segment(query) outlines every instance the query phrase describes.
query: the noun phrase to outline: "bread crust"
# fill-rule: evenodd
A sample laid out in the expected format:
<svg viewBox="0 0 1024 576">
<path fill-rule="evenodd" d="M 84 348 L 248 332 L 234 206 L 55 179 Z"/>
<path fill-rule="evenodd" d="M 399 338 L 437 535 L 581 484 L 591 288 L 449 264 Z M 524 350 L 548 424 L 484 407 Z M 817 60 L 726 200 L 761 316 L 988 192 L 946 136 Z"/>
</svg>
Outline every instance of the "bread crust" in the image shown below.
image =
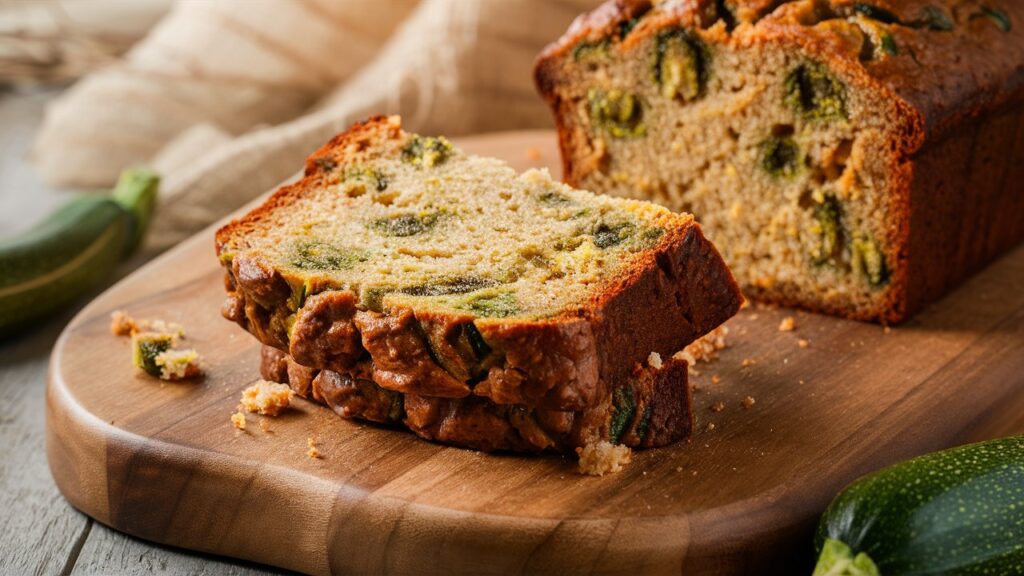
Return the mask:
<svg viewBox="0 0 1024 576">
<path fill-rule="evenodd" d="M 599 440 L 614 440 L 634 448 L 661 447 L 689 437 L 693 428 L 690 392 L 687 384 L 688 370 L 686 361 L 670 358 L 658 369 L 634 365 L 621 388 L 628 389 L 635 407 L 618 438 L 611 438 L 611 422 L 616 410 L 610 398 L 584 411 L 563 411 L 496 403 L 479 396 L 459 398 L 438 398 L 409 393 L 397 393 L 378 386 L 368 377 L 374 370 L 366 360 L 352 372 L 342 373 L 303 367 L 277 348 L 262 346 L 260 372 L 265 379 L 289 384 L 298 396 L 322 403 L 344 418 L 405 427 L 424 439 L 481 451 L 544 452 L 572 453 L 574 449 Z"/>
<path fill-rule="evenodd" d="M 958 22 L 956 32 L 934 32 L 915 24 L 894 26 L 898 43 L 907 48 L 897 57 L 862 62 L 846 48 L 838 35 L 807 26 L 808 15 L 853 8 L 853 0 L 808 1 L 736 0 L 726 3 L 731 9 L 728 23 L 721 16 L 719 3 L 709 0 L 668 0 L 655 6 L 648 0 L 609 0 L 593 11 L 579 16 L 564 35 L 541 52 L 535 64 L 535 85 L 553 110 L 566 182 L 577 186 L 590 168 L 580 151 L 586 149 L 575 126 L 573 103 L 563 100 L 559 87 L 564 59 L 581 42 L 617 37 L 612 49 L 623 51 L 671 26 L 695 30 L 707 44 L 770 44 L 796 50 L 825 63 L 848 84 L 873 93 L 884 106 L 885 119 L 893 146 L 884 151 L 890 185 L 885 251 L 892 273 L 885 295 L 870 307 L 858 307 L 827 300 L 789 299 L 778 291 L 744 285 L 747 295 L 758 300 L 851 318 L 888 324 L 902 322 L 1024 237 L 1024 209 L 1010 177 L 991 177 L 973 170 L 953 179 L 959 182 L 954 190 L 936 176 L 971 156 L 978 140 L 962 134 L 976 134 L 996 118 L 1014 114 L 1024 103 L 1024 2 L 1003 2 L 999 7 L 1011 22 L 1009 31 L 971 13 L 982 6 L 976 2 L 923 1 L 875 1 L 870 6 L 890 14 L 900 23 L 915 23 L 925 11 L 940 7 Z M 1013 120 L 1004 118 L 1002 131 L 1009 147 L 988 157 L 986 167 L 995 174 L 1009 174 L 1024 162 L 1024 145 L 1009 135 Z M 985 199 L 970 221 L 961 223 L 949 206 L 976 205 L 977 199 Z M 947 231 L 957 229 L 954 247 Z M 994 54 L 990 47 L 996 42 L 1004 48 Z M 626 38 L 621 31 L 625 24 L 632 23 Z M 949 246 L 937 255 L 934 246 Z M 944 257 L 952 252 L 970 257 Z M 947 204 L 937 207 L 937 195 Z"/>
<path fill-rule="evenodd" d="M 562 411 L 581 411 L 606 401 L 616 383 L 626 380 L 635 364 L 644 360 L 653 351 L 669 356 L 724 322 L 738 310 L 743 297 L 722 259 L 692 219 L 681 217 L 633 267 L 621 273 L 616 283 L 577 308 L 547 319 L 501 320 L 398 306 L 379 312 L 357 309 L 353 292 L 331 289 L 308 297 L 297 311 L 289 301 L 291 290 L 279 272 L 258 258 L 242 255 L 224 259 L 226 245 L 244 245 L 246 233 L 271 212 L 296 200 L 307 190 L 324 184 L 323 165 L 344 163 L 349 153 L 375 138 L 398 139 L 402 133 L 395 119 L 378 117 L 356 125 L 313 154 L 307 164 L 306 176 L 295 184 L 281 188 L 262 206 L 217 231 L 216 248 L 226 269 L 228 298 L 222 310 L 225 317 L 240 324 L 265 344 L 287 352 L 302 363 L 342 373 L 353 371 L 367 356 L 373 360 L 372 380 L 385 389 L 406 394 L 448 398 L 482 397 L 499 404 L 517 404 Z M 458 352 L 452 350 L 452 337 L 471 326 L 494 352 L 494 360 L 480 376 L 459 378 Z"/>
</svg>

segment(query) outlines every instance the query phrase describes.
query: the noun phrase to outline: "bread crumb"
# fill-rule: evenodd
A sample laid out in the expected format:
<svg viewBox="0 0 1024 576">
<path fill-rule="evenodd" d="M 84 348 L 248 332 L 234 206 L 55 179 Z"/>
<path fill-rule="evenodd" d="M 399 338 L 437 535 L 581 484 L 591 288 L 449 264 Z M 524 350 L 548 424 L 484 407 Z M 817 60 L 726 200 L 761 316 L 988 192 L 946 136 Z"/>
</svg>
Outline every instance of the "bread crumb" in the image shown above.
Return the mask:
<svg viewBox="0 0 1024 576">
<path fill-rule="evenodd" d="M 307 437 L 307 456 L 312 459 L 322 459 L 323 457 L 321 453 L 318 449 L 315 440 L 311 437 Z"/>
<path fill-rule="evenodd" d="M 694 367 L 699 362 L 703 362 L 708 363 L 717 358 L 717 351 L 724 349 L 728 347 L 726 336 L 729 332 L 728 328 L 724 326 L 720 326 L 693 342 L 685 348 L 673 355 L 673 358 L 680 359 L 687 361 L 691 374 L 696 375 L 700 374 Z"/>
<path fill-rule="evenodd" d="M 750 304 L 750 300 L 745 297 L 744 297 L 739 309 L 744 310 L 750 307 L 751 303 Z"/>
<path fill-rule="evenodd" d="M 130 336 L 138 329 L 134 319 L 122 310 L 115 310 L 111 315 L 111 332 L 116 336 Z"/>
<path fill-rule="evenodd" d="M 778 327 L 779 332 L 789 332 L 795 330 L 796 326 L 795 320 L 792 316 L 788 316 L 783 318 Z"/>
<path fill-rule="evenodd" d="M 649 355 L 647 360 L 648 364 L 651 368 L 658 369 L 662 369 L 663 363 L 661 356 L 656 352 L 652 351 Z"/>
<path fill-rule="evenodd" d="M 724 410 L 725 406 L 724 402 L 720 401 L 711 405 L 709 408 L 712 412 L 720 412 Z"/>
<path fill-rule="evenodd" d="M 680 466 L 675 468 L 677 472 L 682 472 L 683 470 L 684 469 Z"/>
<path fill-rule="evenodd" d="M 805 339 L 800 339 L 799 341 L 798 339 L 798 344 L 799 348 L 805 349 L 809 347 L 809 341 Z"/>
<path fill-rule="evenodd" d="M 884 326 L 883 328 L 883 332 L 884 334 L 888 334 L 892 331 L 890 327 L 888 326 Z"/>
<path fill-rule="evenodd" d="M 741 362 L 741 366 L 743 367 L 747 367 L 756 364 L 756 362 L 754 359 L 747 357 L 749 358 L 744 358 Z"/>
<path fill-rule="evenodd" d="M 711 380 L 711 385 L 715 385 L 719 384 L 721 380 L 719 375 L 712 375 Z"/>
<path fill-rule="evenodd" d="M 288 385 L 263 380 L 259 380 L 242 391 L 241 405 L 249 412 L 256 412 L 262 415 L 275 416 L 288 407 L 294 393 Z"/>
<path fill-rule="evenodd" d="M 626 445 L 618 445 L 602 440 L 603 441 L 587 443 L 584 447 L 575 449 L 579 459 L 579 471 L 583 474 L 597 476 L 602 476 L 607 473 L 616 473 L 621 471 L 624 465 L 631 461 L 632 451 Z"/>
<path fill-rule="evenodd" d="M 752 396 L 746 396 L 741 402 L 742 405 L 746 408 L 748 408 L 754 405 L 756 401 Z"/>
<path fill-rule="evenodd" d="M 539 148 L 535 147 L 529 147 L 526 151 L 526 155 L 528 159 L 536 161 L 542 159 L 542 154 Z"/>
<path fill-rule="evenodd" d="M 246 419 L 244 413 L 239 406 L 239 410 L 231 415 L 231 421 L 234 427 L 239 430 L 246 430 Z"/>
<path fill-rule="evenodd" d="M 259 421 L 259 425 L 262 432 L 267 433 L 271 432 L 271 430 L 268 423 L 268 420 L 266 419 L 261 418 Z"/>
<path fill-rule="evenodd" d="M 177 380 L 194 377 L 201 374 L 201 370 L 199 364 L 200 358 L 195 349 L 188 349 L 178 350 L 172 349 L 163 352 L 155 356 L 154 361 L 156 365 L 160 370 L 159 377 L 164 380 Z"/>
<path fill-rule="evenodd" d="M 716 426 L 713 422 L 708 422 L 707 426 L 706 428 L 709 432 L 714 430 Z"/>
</svg>

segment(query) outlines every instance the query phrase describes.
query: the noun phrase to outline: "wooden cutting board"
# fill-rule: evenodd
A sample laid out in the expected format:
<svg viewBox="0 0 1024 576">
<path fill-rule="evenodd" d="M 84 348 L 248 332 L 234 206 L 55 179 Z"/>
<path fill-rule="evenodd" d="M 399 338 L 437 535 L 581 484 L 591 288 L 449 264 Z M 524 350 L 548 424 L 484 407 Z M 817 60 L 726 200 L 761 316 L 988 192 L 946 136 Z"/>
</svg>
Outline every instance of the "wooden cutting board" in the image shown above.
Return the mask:
<svg viewBox="0 0 1024 576">
<path fill-rule="evenodd" d="M 801 573 L 811 557 L 811 531 L 818 515 L 841 486 L 866 472 L 929 450 L 1024 431 L 1024 246 L 1018 248 L 910 322 L 893 329 L 786 310 L 751 306 L 728 323 L 730 347 L 693 377 L 697 432 L 689 443 L 637 453 L 625 472 L 598 478 L 578 475 L 573 458 L 493 455 L 435 445 L 396 430 L 342 420 L 328 410 L 304 401 L 277 419 L 250 415 L 247 432 L 236 431 L 229 420 L 244 386 L 258 378 L 258 346 L 252 338 L 218 315 L 223 296 L 222 275 L 214 254 L 211 227 L 135 273 L 89 304 L 66 329 L 53 352 L 47 401 L 47 453 L 56 482 L 71 504 L 103 523 L 147 540 L 256 561 L 309 573 L 763 573 L 774 571 Z M 204 354 L 206 377 L 195 383 L 161 383 L 132 369 L 129 340 L 110 335 L 109 314 L 119 308 L 141 318 L 160 318 L 187 326 L 189 343 Z M 544 131 L 464 139 L 460 144 L 469 151 L 505 158 L 518 168 L 548 164 L 558 174 L 554 135 Z M 796 319 L 796 331 L 779 332 L 779 322 L 788 315 Z M 307 438 L 314 438 L 324 458 L 307 457 Z"/>
</svg>

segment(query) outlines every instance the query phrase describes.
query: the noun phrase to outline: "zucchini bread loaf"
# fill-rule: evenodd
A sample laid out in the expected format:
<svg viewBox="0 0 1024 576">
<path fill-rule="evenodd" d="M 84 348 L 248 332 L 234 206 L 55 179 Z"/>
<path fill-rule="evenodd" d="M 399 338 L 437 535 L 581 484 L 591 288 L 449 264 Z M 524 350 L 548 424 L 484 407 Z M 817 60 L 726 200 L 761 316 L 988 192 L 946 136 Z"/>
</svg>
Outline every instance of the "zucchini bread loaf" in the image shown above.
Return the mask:
<svg viewBox="0 0 1024 576">
<path fill-rule="evenodd" d="M 900 322 L 1024 237 L 1024 3 L 1018 0 L 798 1 L 734 0 L 615 0 L 578 19 L 564 37 L 544 51 L 536 66 L 537 85 L 555 113 L 567 182 L 594 191 L 650 199 L 697 216 L 750 297 L 865 320 Z"/>
<path fill-rule="evenodd" d="M 353 372 L 342 373 L 303 367 L 277 348 L 262 346 L 260 372 L 264 379 L 289 384 L 298 396 L 322 403 L 342 417 L 404 427 L 426 439 L 482 451 L 565 452 L 602 440 L 635 448 L 661 447 L 690 435 L 693 423 L 686 361 L 671 357 L 657 367 L 635 365 L 625 384 L 616 388 L 614 393 L 596 406 L 580 411 L 562 411 L 508 404 L 499 404 L 479 396 L 460 398 L 441 398 L 396 392 L 382 388 L 372 380 L 373 369 L 368 360 L 360 363 Z"/>
<path fill-rule="evenodd" d="M 739 309 L 741 294 L 722 260 L 692 218 L 649 203 L 598 196 L 552 181 L 545 171 L 519 174 L 498 160 L 467 156 L 442 139 L 402 132 L 399 119 L 379 117 L 353 127 L 310 156 L 302 180 L 279 190 L 262 206 L 216 232 L 216 250 L 226 270 L 228 297 L 222 312 L 265 343 L 288 353 L 301 365 L 350 375 L 369 365 L 371 379 L 384 390 L 436 398 L 485 397 L 493 403 L 578 412 L 604 404 L 652 352 L 668 356 L 725 321 Z"/>
</svg>

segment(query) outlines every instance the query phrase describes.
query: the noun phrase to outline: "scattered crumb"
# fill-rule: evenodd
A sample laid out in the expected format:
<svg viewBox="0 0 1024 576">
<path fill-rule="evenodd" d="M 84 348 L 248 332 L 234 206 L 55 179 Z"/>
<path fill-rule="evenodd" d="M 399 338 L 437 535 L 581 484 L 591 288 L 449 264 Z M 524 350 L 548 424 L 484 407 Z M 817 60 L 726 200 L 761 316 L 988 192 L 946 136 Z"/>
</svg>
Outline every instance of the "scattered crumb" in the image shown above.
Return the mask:
<svg viewBox="0 0 1024 576">
<path fill-rule="evenodd" d="M 244 413 L 239 406 L 239 410 L 231 415 L 231 421 L 233 425 L 236 429 L 242 430 L 246 430 L 246 419 Z"/>
<path fill-rule="evenodd" d="M 262 417 L 259 421 L 259 425 L 262 432 L 267 433 L 271 432 L 271 430 L 269 426 L 268 420 Z"/>
<path fill-rule="evenodd" d="M 137 326 L 133 318 L 122 310 L 116 310 L 111 315 L 111 332 L 116 336 L 129 336 L 137 330 Z"/>
<path fill-rule="evenodd" d="M 749 358 L 744 358 L 741 363 L 741 366 L 744 367 L 750 366 L 756 364 L 756 362 L 754 359 L 747 357 Z"/>
<path fill-rule="evenodd" d="M 717 375 L 712 375 L 711 379 L 710 381 L 712 385 L 716 385 L 720 383 L 721 379 L 719 375 L 715 374 Z"/>
<path fill-rule="evenodd" d="M 661 356 L 656 352 L 652 351 L 648 357 L 647 361 L 649 366 L 655 369 L 661 369 L 663 364 Z"/>
<path fill-rule="evenodd" d="M 706 428 L 709 432 L 714 430 L 716 426 L 713 422 L 708 422 L 707 426 Z"/>
<path fill-rule="evenodd" d="M 312 459 L 322 459 L 323 456 L 317 447 L 314 438 L 308 436 L 307 441 L 307 456 Z"/>
<path fill-rule="evenodd" d="M 265 380 L 259 380 L 242 391 L 241 405 L 249 412 L 257 412 L 262 415 L 275 416 L 288 407 L 294 393 L 288 385 L 270 382 Z"/>
<path fill-rule="evenodd" d="M 888 334 L 892 331 L 890 327 L 888 326 L 884 326 L 883 328 L 883 332 L 884 334 Z"/>
<path fill-rule="evenodd" d="M 535 147 L 529 147 L 526 151 L 526 155 L 528 159 L 536 161 L 542 159 L 542 154 L 539 148 Z"/>
<path fill-rule="evenodd" d="M 754 321 L 758 320 L 759 316 L 759 314 L 755 313 L 753 313 L 749 316 L 750 320 Z"/>
<path fill-rule="evenodd" d="M 724 326 L 720 326 L 693 342 L 685 348 L 673 355 L 673 358 L 685 360 L 688 364 L 690 373 L 694 375 L 700 374 L 694 367 L 699 362 L 703 362 L 708 363 L 716 359 L 718 351 L 728 347 L 726 340 L 726 336 L 729 332 L 728 328 Z"/>
<path fill-rule="evenodd" d="M 712 412 L 720 412 L 724 410 L 725 406 L 724 402 L 720 401 L 711 405 L 709 408 Z"/>
<path fill-rule="evenodd" d="M 616 473 L 621 471 L 624 465 L 631 461 L 632 453 L 629 447 L 622 445 L 617 445 L 603 440 L 595 443 L 588 443 L 584 447 L 576 449 L 579 459 L 579 471 L 583 474 L 597 476 L 602 476 L 607 473 Z"/>
<path fill-rule="evenodd" d="M 164 380 L 177 380 L 194 377 L 201 374 L 201 370 L 199 366 L 200 357 L 194 349 L 188 349 L 178 350 L 172 349 L 160 353 L 154 357 L 154 361 L 156 365 L 160 370 L 159 377 Z"/>
<path fill-rule="evenodd" d="M 754 405 L 756 401 L 752 396 L 746 396 L 741 402 L 742 406 L 746 408 L 748 408 Z"/>
<path fill-rule="evenodd" d="M 744 310 L 750 307 L 750 300 L 744 297 L 744 298 L 740 306 L 740 310 Z"/>
<path fill-rule="evenodd" d="M 798 339 L 798 346 L 803 349 L 804 349 L 808 348 L 810 344 L 808 340 L 804 339 L 800 339 L 799 341 Z"/>
<path fill-rule="evenodd" d="M 677 467 L 676 470 L 678 472 L 682 472 L 683 470 L 683 468 L 681 467 Z"/>
<path fill-rule="evenodd" d="M 792 316 L 788 316 L 783 318 L 778 327 L 779 332 L 789 332 L 795 330 L 796 326 L 795 320 Z"/>
</svg>

